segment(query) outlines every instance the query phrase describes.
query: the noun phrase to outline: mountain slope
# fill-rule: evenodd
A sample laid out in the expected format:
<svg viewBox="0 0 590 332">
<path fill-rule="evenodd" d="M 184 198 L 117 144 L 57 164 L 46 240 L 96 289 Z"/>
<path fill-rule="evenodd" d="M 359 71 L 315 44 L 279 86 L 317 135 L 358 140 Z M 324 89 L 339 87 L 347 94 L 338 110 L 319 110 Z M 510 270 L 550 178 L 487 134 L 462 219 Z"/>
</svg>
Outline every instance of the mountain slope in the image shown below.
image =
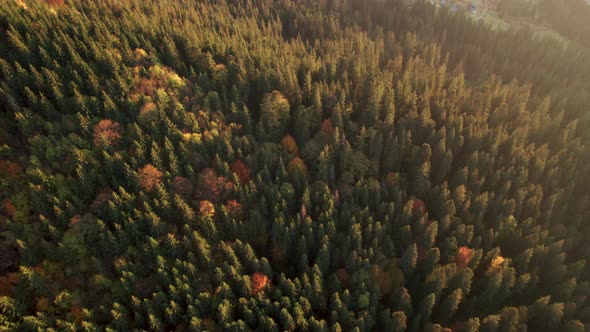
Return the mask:
<svg viewBox="0 0 590 332">
<path fill-rule="evenodd" d="M 0 274 L 0 327 L 9 330 L 291 331 L 295 330 L 422 331 L 450 329 L 454 331 L 583 331 L 590 325 L 588 247 L 590 155 L 589 105 L 590 53 L 582 46 L 560 47 L 558 42 L 536 38 L 525 30 L 494 31 L 467 18 L 436 9 L 422 0 L 409 7 L 398 1 L 102 1 L 5 1 L 0 3 L 0 228 L 7 261 Z"/>
</svg>

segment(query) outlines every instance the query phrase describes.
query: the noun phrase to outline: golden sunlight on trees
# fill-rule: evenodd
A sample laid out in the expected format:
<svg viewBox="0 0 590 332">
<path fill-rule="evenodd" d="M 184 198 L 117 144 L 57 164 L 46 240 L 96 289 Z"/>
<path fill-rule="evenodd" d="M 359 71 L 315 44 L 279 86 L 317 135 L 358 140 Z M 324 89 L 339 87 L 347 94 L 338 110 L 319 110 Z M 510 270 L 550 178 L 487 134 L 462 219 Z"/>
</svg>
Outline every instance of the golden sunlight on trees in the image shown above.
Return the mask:
<svg viewBox="0 0 590 332">
<path fill-rule="evenodd" d="M 590 38 L 586 28 L 572 23 L 590 21 L 590 8 L 584 0 L 531 0 L 523 10 L 539 28 L 492 29 L 469 12 L 469 0 L 456 1 L 457 15 L 446 1 L 357 0 L 283 1 L 0 0 L 0 331 L 442 331 L 446 332 L 507 331 L 581 332 L 590 326 L 590 191 L 590 115 Z M 576 15 L 574 20 L 545 19 L 549 8 Z M 480 11 L 493 14 L 495 3 Z"/>
<path fill-rule="evenodd" d="M 215 208 L 212 202 L 208 200 L 201 200 L 199 203 L 199 215 L 209 217 L 213 217 L 215 214 Z"/>
<path fill-rule="evenodd" d="M 499 255 L 498 255 L 491 261 L 488 269 L 488 273 L 495 271 L 501 268 L 503 264 L 506 260 L 505 258 Z"/>
<path fill-rule="evenodd" d="M 264 137 L 268 139 L 275 139 L 284 133 L 288 125 L 290 114 L 289 115 L 290 108 L 288 100 L 283 95 L 281 92 L 275 90 L 271 93 L 268 93 L 264 95 L 261 106 L 261 111 L 259 123 L 259 128 L 263 134 Z"/>
</svg>

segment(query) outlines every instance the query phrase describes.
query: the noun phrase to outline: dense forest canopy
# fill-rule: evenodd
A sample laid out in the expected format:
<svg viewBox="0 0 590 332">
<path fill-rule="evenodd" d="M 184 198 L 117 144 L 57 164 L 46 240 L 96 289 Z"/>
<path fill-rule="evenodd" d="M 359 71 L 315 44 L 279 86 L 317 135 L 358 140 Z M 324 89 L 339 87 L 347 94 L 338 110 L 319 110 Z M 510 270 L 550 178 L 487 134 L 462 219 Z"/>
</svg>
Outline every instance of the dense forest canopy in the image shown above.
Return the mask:
<svg viewBox="0 0 590 332">
<path fill-rule="evenodd" d="M 567 47 L 524 30 L 499 31 L 425 1 L 367 0 L 182 0 L 141 1 L 7 0 L 0 2 L 0 330 L 33 331 L 567 331 L 590 331 L 590 245 L 590 84 L 590 52 L 579 33 Z M 569 23 L 551 23 L 568 35 Z"/>
</svg>

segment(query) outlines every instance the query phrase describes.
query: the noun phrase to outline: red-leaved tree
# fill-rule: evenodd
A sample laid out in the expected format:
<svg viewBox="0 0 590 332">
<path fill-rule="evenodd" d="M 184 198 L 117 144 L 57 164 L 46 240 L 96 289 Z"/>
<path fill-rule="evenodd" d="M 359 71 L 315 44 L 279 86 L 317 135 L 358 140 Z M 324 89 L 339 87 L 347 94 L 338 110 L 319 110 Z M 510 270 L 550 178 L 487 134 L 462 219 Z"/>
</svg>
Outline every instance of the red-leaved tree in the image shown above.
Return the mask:
<svg viewBox="0 0 590 332">
<path fill-rule="evenodd" d="M 21 167 L 17 164 L 13 162 L 5 160 L 0 160 L 0 176 L 5 174 L 10 176 L 11 177 L 17 177 L 22 171 Z"/>
<path fill-rule="evenodd" d="M 195 193 L 197 198 L 209 200 L 214 202 L 218 202 L 221 194 L 229 191 L 233 190 L 233 184 L 230 180 L 223 176 L 217 176 L 212 168 L 205 168 L 199 173 L 198 180 L 198 185 L 197 189 Z"/>
<path fill-rule="evenodd" d="M 192 182 L 188 179 L 184 177 L 178 176 L 177 176 L 173 178 L 172 186 L 174 193 L 179 195 L 183 197 L 188 197 L 192 194 L 193 188 Z"/>
<path fill-rule="evenodd" d="M 104 188 L 100 190 L 100 191 L 97 195 L 94 200 L 90 205 L 88 210 L 92 213 L 97 213 L 106 208 L 108 201 L 111 199 L 112 195 L 112 190 L 109 188 Z"/>
<path fill-rule="evenodd" d="M 334 132 L 334 128 L 330 119 L 329 118 L 324 121 L 323 122 L 321 126 L 321 132 L 330 137 L 332 136 Z"/>
<path fill-rule="evenodd" d="M 241 185 L 245 185 L 250 182 L 250 170 L 245 163 L 240 160 L 235 160 L 232 164 L 230 168 L 232 172 L 236 174 L 239 180 Z"/>
<path fill-rule="evenodd" d="M 268 286 L 270 282 L 269 278 L 265 275 L 261 273 L 256 272 L 251 276 L 252 292 L 255 295 L 262 291 Z"/>
<path fill-rule="evenodd" d="M 419 199 L 415 199 L 413 200 L 412 209 L 412 214 L 415 216 L 419 216 L 425 213 L 426 207 L 425 203 L 421 200 Z"/>
<path fill-rule="evenodd" d="M 214 170 L 211 168 L 205 168 L 199 173 L 198 178 L 198 184 L 197 193 L 201 198 L 205 198 L 214 200 L 219 196 L 220 192 L 219 188 L 217 184 L 217 177 Z"/>
<path fill-rule="evenodd" d="M 10 198 L 6 198 L 8 199 L 3 200 L 1 206 L 3 212 L 9 217 L 13 217 L 16 211 L 16 207 L 15 206 Z"/>
<path fill-rule="evenodd" d="M 74 226 L 75 225 L 79 223 L 81 218 L 82 217 L 78 214 L 74 216 L 70 219 L 70 225 Z"/>
</svg>

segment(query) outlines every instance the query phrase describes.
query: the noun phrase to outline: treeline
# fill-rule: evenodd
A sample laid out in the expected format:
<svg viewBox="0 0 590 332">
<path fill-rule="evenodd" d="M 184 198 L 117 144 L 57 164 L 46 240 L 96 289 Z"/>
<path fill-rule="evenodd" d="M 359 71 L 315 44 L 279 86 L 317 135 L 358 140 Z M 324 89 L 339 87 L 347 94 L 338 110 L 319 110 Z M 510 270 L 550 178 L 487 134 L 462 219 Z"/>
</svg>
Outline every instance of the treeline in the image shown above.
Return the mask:
<svg viewBox="0 0 590 332">
<path fill-rule="evenodd" d="M 114 1 L 19 1 L 0 2 L 0 220 L 4 261 L 0 277 L 0 327 L 10 330 L 109 331 L 295 331 L 583 331 L 590 325 L 588 247 L 590 204 L 589 94 L 590 58 L 586 50 L 537 39 L 523 31 L 495 32 L 421 1 L 409 8 L 396 1 Z"/>
</svg>

